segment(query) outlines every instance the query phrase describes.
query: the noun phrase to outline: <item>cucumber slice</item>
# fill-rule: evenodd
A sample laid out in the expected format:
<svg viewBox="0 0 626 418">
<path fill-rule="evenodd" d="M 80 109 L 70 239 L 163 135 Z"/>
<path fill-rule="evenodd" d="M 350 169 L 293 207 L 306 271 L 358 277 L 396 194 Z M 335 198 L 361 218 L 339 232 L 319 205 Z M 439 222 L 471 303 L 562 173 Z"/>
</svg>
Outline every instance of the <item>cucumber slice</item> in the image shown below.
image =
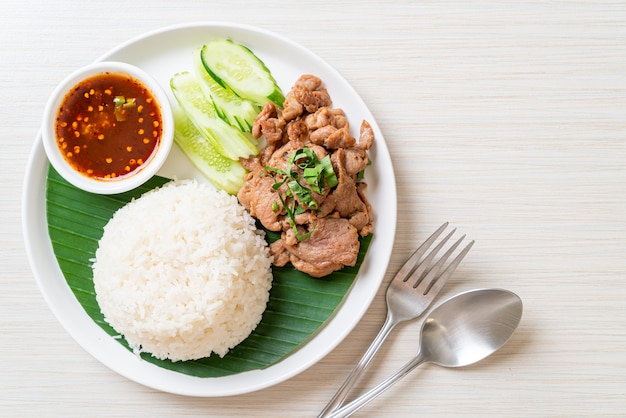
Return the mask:
<svg viewBox="0 0 626 418">
<path fill-rule="evenodd" d="M 174 106 L 175 135 L 174 138 L 175 142 L 198 170 L 205 176 L 217 187 L 233 195 L 237 193 L 243 184 L 246 171 L 239 161 L 229 159 L 220 154 L 210 142 L 201 134 L 182 109 L 178 106 Z"/>
<path fill-rule="evenodd" d="M 227 39 L 216 39 L 205 45 L 202 49 L 202 61 L 208 73 L 214 80 L 225 88 L 229 88 L 241 97 L 252 101 L 264 107 L 268 100 L 274 102 L 278 107 L 282 107 L 284 100 L 283 94 L 269 70 L 264 64 L 251 50 L 244 46 Z"/>
<path fill-rule="evenodd" d="M 194 72 L 201 82 L 201 86 L 205 96 L 210 97 L 213 103 L 218 116 L 231 125 L 236 127 L 244 132 L 251 132 L 256 117 L 261 109 L 256 104 L 249 100 L 241 98 L 230 89 L 222 86 L 213 79 L 206 70 L 202 61 L 202 48 L 194 51 L 193 58 Z"/>
<path fill-rule="evenodd" d="M 259 150 L 251 134 L 245 133 L 223 121 L 217 114 L 211 100 L 204 95 L 199 81 L 194 75 L 188 72 L 175 74 L 169 82 L 173 93 L 180 106 L 199 131 L 215 148 L 222 155 L 233 160 L 258 154 Z"/>
</svg>

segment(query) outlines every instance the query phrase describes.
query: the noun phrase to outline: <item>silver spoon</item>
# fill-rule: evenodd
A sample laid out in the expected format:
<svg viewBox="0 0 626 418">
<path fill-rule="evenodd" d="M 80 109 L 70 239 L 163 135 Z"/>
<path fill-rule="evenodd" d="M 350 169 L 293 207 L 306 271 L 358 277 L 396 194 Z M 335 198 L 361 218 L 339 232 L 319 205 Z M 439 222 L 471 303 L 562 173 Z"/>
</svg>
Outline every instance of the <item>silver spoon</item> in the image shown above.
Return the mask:
<svg viewBox="0 0 626 418">
<path fill-rule="evenodd" d="M 391 376 L 361 396 L 330 414 L 330 418 L 347 417 L 360 409 L 418 366 L 428 362 L 447 367 L 459 367 L 469 365 L 483 359 L 498 350 L 508 341 L 520 322 L 523 310 L 521 298 L 509 291 L 498 289 L 480 289 L 462 293 L 448 300 L 435 309 L 424 322 L 421 331 L 421 342 L 416 356 Z"/>
</svg>

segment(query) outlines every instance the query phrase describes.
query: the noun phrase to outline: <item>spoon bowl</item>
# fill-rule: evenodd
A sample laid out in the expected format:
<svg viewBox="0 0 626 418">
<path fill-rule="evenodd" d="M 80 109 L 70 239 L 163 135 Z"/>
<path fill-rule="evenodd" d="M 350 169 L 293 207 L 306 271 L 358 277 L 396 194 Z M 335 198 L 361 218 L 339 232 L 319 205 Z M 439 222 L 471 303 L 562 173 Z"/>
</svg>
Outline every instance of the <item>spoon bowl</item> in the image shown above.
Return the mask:
<svg viewBox="0 0 626 418">
<path fill-rule="evenodd" d="M 415 356 L 394 374 L 366 393 L 344 406 L 332 412 L 329 416 L 333 418 L 346 417 L 360 409 L 418 366 L 424 363 L 432 363 L 446 367 L 460 367 L 472 364 L 485 358 L 501 348 L 510 338 L 516 329 L 522 317 L 523 307 L 521 299 L 514 293 L 501 289 L 479 289 L 465 292 L 450 298 L 434 309 L 422 325 L 419 349 Z"/>
<path fill-rule="evenodd" d="M 510 338 L 520 322 L 523 309 L 522 301 L 517 295 L 507 290 L 495 289 L 481 289 L 463 293 L 448 300 L 432 312 L 422 325 L 420 351 L 424 362 L 429 362 L 446 367 L 460 367 L 472 364 L 488 356 L 503 346 Z"/>
</svg>

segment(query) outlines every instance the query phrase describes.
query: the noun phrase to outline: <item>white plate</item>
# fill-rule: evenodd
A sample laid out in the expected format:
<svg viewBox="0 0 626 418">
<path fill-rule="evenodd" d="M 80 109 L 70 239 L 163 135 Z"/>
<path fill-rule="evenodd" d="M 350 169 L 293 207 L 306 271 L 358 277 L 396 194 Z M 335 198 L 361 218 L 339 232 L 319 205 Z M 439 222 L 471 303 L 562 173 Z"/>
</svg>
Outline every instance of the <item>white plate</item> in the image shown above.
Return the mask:
<svg viewBox="0 0 626 418">
<path fill-rule="evenodd" d="M 220 378 L 199 378 L 164 369 L 139 359 L 107 334 L 89 318 L 70 290 L 57 264 L 47 232 L 45 200 L 45 186 L 48 163 L 42 145 L 41 136 L 37 137 L 30 156 L 23 191 L 23 222 L 26 247 L 32 270 L 42 293 L 51 310 L 68 332 L 84 349 L 109 368 L 133 381 L 155 389 L 181 395 L 210 397 L 243 394 L 274 385 L 298 374 L 316 363 L 337 346 L 357 324 L 371 303 L 384 277 L 393 245 L 396 227 L 397 201 L 394 173 L 389 154 L 381 132 L 368 108 L 347 81 L 334 69 L 313 53 L 287 39 L 256 28 L 234 24 L 214 23 L 199 23 L 170 27 L 146 34 L 123 44 L 103 56 L 98 60 L 115 60 L 131 63 L 147 71 L 169 92 L 169 81 L 172 74 L 192 69 L 191 52 L 214 37 L 227 37 L 247 45 L 263 60 L 272 72 L 283 91 L 287 92 L 299 76 L 305 73 L 314 74 L 323 80 L 331 95 L 335 107 L 343 108 L 356 131 L 352 134 L 358 137 L 358 128 L 363 118 L 371 123 L 376 139 L 369 153 L 374 163 L 367 169 L 366 180 L 368 184 L 367 196 L 373 208 L 375 217 L 373 241 L 354 285 L 331 320 L 301 348 L 281 361 L 263 370 L 256 370 Z M 200 176 L 175 146 L 160 174 L 167 177 L 187 178 Z"/>
</svg>

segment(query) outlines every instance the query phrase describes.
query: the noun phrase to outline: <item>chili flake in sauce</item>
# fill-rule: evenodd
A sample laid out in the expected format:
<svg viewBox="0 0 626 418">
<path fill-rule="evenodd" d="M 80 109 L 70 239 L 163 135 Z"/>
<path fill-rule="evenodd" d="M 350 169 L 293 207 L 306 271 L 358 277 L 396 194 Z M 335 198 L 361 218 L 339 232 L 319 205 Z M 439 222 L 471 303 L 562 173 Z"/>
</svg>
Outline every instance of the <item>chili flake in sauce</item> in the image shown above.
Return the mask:
<svg viewBox="0 0 626 418">
<path fill-rule="evenodd" d="M 161 140 L 162 132 L 162 115 L 156 99 L 147 87 L 140 81 L 126 74 L 106 72 L 86 79 L 75 86 L 65 97 L 58 113 L 55 129 L 58 146 L 67 162 L 76 170 L 86 176 L 104 180 L 113 179 L 127 175 L 137 170 L 150 159 Z"/>
</svg>

